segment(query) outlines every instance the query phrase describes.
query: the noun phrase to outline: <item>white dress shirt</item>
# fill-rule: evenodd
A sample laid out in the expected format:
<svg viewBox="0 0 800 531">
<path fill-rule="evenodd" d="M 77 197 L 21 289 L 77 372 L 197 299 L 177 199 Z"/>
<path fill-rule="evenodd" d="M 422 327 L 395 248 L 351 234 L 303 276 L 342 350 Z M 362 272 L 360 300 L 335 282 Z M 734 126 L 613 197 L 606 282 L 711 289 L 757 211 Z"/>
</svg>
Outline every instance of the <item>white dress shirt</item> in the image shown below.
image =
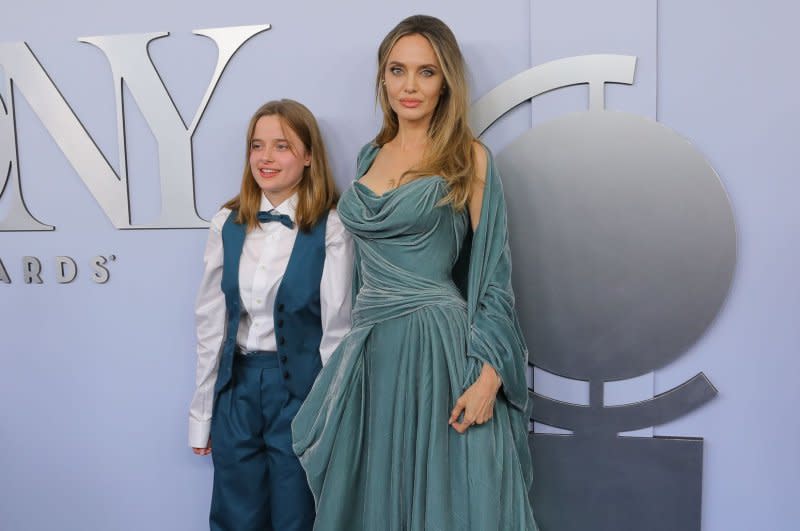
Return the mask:
<svg viewBox="0 0 800 531">
<path fill-rule="evenodd" d="M 277 351 L 273 314 L 274 302 L 290 257 L 297 233 L 297 227 L 290 229 L 278 222 L 260 223 L 261 230 L 248 231 L 243 247 L 239 269 L 239 290 L 243 310 L 237 335 L 237 343 L 243 351 L 262 350 Z M 223 266 L 223 249 L 221 231 L 230 213 L 230 209 L 223 209 L 212 217 L 204 258 L 205 267 L 196 302 L 197 351 L 196 390 L 190 406 L 189 441 L 191 447 L 205 448 L 209 437 L 215 385 L 226 324 L 226 307 L 221 285 Z M 325 364 L 351 325 L 351 289 L 353 265 L 353 244 L 336 211 L 332 210 L 328 215 L 325 238 L 325 257 L 320 287 L 320 304 L 322 331 L 320 350 L 321 361 Z M 296 194 L 275 207 L 263 195 L 260 209 L 287 215 L 294 221 L 297 198 Z"/>
</svg>

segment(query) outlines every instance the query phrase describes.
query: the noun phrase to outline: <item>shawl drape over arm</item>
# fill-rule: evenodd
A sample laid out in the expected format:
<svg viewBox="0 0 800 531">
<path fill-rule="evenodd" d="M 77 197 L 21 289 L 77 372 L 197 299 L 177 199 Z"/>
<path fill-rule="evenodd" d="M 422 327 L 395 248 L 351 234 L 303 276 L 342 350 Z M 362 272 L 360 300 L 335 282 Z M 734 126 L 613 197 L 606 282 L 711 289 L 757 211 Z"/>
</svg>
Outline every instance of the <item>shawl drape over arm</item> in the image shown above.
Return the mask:
<svg viewBox="0 0 800 531">
<path fill-rule="evenodd" d="M 511 283 L 511 262 L 506 209 L 502 186 L 492 155 L 487 149 L 487 171 L 479 223 L 472 237 L 466 285 L 470 331 L 467 355 L 469 359 L 464 387 L 471 385 L 478 378 L 484 362 L 490 364 L 502 378 L 502 392 L 511 406 L 526 413 L 528 397 L 526 374 L 528 353 L 514 307 L 514 295 Z"/>
</svg>

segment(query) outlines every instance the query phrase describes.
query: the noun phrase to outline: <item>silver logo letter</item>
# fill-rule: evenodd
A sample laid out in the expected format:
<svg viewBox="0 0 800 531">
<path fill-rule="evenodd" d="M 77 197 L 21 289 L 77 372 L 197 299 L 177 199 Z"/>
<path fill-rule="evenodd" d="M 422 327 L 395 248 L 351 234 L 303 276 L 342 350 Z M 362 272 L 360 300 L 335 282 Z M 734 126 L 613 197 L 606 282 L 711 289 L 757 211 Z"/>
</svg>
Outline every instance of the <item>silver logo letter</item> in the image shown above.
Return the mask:
<svg viewBox="0 0 800 531">
<path fill-rule="evenodd" d="M 25 230 L 53 230 L 51 226 L 40 223 L 29 213 L 22 198 L 16 155 L 16 139 L 14 125 L 13 88 L 18 88 L 115 227 L 122 229 L 143 228 L 179 228 L 202 227 L 208 225 L 196 214 L 191 157 L 191 140 L 222 73 L 234 53 L 252 36 L 269 29 L 269 25 L 198 30 L 193 33 L 213 39 L 218 49 L 218 59 L 214 73 L 192 122 L 187 129 L 181 118 L 149 57 L 146 45 L 153 40 L 169 34 L 163 33 L 89 37 L 78 40 L 94 45 L 103 51 L 110 63 L 116 91 L 120 172 L 115 172 L 60 93 L 32 52 L 24 42 L 0 44 L 0 65 L 6 73 L 5 93 L 8 103 L 0 97 L 0 195 L 7 191 L 10 202 L 0 220 L 0 231 Z M 125 133 L 122 105 L 122 84 L 124 80 L 158 142 L 162 206 L 159 220 L 147 226 L 131 226 L 128 198 Z"/>
<path fill-rule="evenodd" d="M 160 220 L 146 228 L 179 228 L 206 227 L 207 223 L 197 215 L 195 205 L 192 160 L 192 137 L 226 66 L 236 51 L 250 38 L 259 33 L 271 29 L 268 25 L 197 30 L 192 33 L 210 38 L 217 44 L 218 58 L 214 73 L 190 126 L 186 127 L 150 59 L 147 48 L 150 41 L 169 35 L 164 33 L 87 37 L 78 40 L 94 45 L 103 51 L 111 66 L 116 94 L 120 152 L 124 153 L 125 147 L 122 84 L 123 80 L 128 87 L 158 143 L 162 202 Z M 121 160 L 123 176 L 127 173 L 124 156 Z"/>
</svg>

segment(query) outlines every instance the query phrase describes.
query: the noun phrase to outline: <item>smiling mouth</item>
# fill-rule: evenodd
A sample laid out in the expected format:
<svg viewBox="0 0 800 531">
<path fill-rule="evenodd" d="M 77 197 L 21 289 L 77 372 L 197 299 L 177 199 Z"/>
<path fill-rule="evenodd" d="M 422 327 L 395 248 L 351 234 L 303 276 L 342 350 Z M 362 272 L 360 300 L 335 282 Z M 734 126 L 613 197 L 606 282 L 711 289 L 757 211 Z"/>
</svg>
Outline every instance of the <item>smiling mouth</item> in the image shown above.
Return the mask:
<svg viewBox="0 0 800 531">
<path fill-rule="evenodd" d="M 263 169 L 259 169 L 259 175 L 266 178 L 274 177 L 276 175 L 281 171 L 279 170 L 265 168 L 261 168 Z"/>
</svg>

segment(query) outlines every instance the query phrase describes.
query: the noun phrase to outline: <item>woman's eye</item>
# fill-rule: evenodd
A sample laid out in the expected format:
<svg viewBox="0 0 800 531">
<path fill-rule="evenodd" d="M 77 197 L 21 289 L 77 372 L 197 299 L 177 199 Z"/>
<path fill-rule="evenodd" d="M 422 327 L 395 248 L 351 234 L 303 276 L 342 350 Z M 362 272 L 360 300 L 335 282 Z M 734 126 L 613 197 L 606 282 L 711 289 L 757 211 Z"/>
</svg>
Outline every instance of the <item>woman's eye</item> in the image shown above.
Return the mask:
<svg viewBox="0 0 800 531">
<path fill-rule="evenodd" d="M 253 143 L 252 145 L 251 143 L 251 150 L 253 151 L 258 150 L 261 146 L 261 145 L 257 143 Z"/>
<path fill-rule="evenodd" d="M 288 144 L 279 143 L 281 144 L 277 144 L 276 148 L 281 151 L 287 150 L 289 146 L 288 147 Z"/>
<path fill-rule="evenodd" d="M 435 73 L 434 71 L 427 69 L 421 71 L 421 75 L 424 77 L 432 77 Z"/>
<path fill-rule="evenodd" d="M 390 72 L 394 75 L 401 75 L 402 73 L 402 69 L 399 67 L 392 67 L 390 70 Z"/>
</svg>

